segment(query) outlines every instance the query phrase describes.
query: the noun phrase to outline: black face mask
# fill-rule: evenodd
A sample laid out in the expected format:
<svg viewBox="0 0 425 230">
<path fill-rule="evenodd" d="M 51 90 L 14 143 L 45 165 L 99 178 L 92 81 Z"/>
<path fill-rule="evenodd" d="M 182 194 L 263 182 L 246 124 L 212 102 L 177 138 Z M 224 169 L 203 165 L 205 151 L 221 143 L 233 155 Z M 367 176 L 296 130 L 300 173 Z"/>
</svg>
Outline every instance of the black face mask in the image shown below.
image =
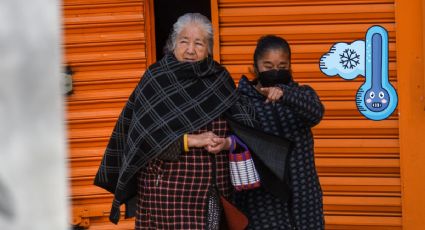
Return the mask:
<svg viewBox="0 0 425 230">
<path fill-rule="evenodd" d="M 276 85 L 277 84 L 288 84 L 292 79 L 291 72 L 288 70 L 282 70 L 284 69 L 279 70 L 273 69 L 274 70 L 264 71 L 259 73 L 258 76 L 258 80 L 264 88 L 265 87 L 271 87 Z"/>
</svg>

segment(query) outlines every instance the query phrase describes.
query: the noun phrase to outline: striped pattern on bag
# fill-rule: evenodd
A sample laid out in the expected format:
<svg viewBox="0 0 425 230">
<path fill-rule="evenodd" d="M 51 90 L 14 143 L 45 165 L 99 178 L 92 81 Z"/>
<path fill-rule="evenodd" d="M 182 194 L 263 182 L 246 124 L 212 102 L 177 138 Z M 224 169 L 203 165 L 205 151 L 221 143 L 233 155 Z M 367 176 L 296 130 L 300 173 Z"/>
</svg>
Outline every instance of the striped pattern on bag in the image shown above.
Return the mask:
<svg viewBox="0 0 425 230">
<path fill-rule="evenodd" d="M 260 179 L 257 171 L 255 168 L 254 162 L 248 149 L 236 136 L 232 136 L 237 143 L 241 146 L 245 148 L 245 151 L 238 153 L 233 153 L 232 150 L 229 154 L 229 161 L 231 181 L 233 185 L 237 191 L 244 190 L 252 189 L 256 188 L 260 186 Z"/>
</svg>

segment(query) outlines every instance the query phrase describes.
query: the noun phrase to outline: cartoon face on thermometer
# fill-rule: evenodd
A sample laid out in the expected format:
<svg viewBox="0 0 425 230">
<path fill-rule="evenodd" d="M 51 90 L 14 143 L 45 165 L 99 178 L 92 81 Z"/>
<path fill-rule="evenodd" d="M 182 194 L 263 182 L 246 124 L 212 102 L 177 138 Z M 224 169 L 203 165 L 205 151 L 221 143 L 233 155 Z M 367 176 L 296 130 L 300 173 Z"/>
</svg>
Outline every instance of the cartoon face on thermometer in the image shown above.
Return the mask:
<svg viewBox="0 0 425 230">
<path fill-rule="evenodd" d="M 370 89 L 366 92 L 364 100 L 365 102 L 366 107 L 370 110 L 375 112 L 379 112 L 384 110 L 388 107 L 390 99 L 388 92 L 384 89 L 379 87 L 380 88 L 375 88 Z"/>
</svg>

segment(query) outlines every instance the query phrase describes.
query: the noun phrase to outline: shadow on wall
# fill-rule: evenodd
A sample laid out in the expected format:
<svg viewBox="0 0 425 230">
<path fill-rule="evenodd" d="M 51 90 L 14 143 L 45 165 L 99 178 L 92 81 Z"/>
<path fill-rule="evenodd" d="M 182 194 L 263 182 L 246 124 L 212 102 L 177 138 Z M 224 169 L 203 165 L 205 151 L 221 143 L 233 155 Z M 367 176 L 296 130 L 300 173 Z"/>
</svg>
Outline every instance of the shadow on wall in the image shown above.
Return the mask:
<svg viewBox="0 0 425 230">
<path fill-rule="evenodd" d="M 6 187 L 1 179 L 0 180 L 0 217 L 1 219 L 10 221 L 14 219 L 15 216 L 14 207 L 11 195 L 10 194 L 10 190 Z"/>
</svg>

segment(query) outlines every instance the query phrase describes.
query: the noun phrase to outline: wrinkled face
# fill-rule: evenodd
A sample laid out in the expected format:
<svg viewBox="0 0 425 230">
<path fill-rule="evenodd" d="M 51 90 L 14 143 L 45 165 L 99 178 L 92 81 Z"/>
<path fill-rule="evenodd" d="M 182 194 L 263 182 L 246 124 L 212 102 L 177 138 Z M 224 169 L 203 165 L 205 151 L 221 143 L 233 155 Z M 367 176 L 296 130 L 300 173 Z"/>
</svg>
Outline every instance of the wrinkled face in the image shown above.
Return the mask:
<svg viewBox="0 0 425 230">
<path fill-rule="evenodd" d="M 281 49 L 276 49 L 278 50 L 269 50 L 264 53 L 262 57 L 260 57 L 257 61 L 258 72 L 262 72 L 272 70 L 274 69 L 279 70 L 283 69 L 288 70 L 290 69 L 290 64 L 289 55 Z"/>
<path fill-rule="evenodd" d="M 176 46 L 174 50 L 174 54 L 178 61 L 187 62 L 193 62 L 202 60 L 208 56 L 208 46 L 207 35 L 205 31 L 199 25 L 195 24 L 189 24 L 183 28 L 183 29 L 179 34 L 176 39 Z"/>
</svg>

